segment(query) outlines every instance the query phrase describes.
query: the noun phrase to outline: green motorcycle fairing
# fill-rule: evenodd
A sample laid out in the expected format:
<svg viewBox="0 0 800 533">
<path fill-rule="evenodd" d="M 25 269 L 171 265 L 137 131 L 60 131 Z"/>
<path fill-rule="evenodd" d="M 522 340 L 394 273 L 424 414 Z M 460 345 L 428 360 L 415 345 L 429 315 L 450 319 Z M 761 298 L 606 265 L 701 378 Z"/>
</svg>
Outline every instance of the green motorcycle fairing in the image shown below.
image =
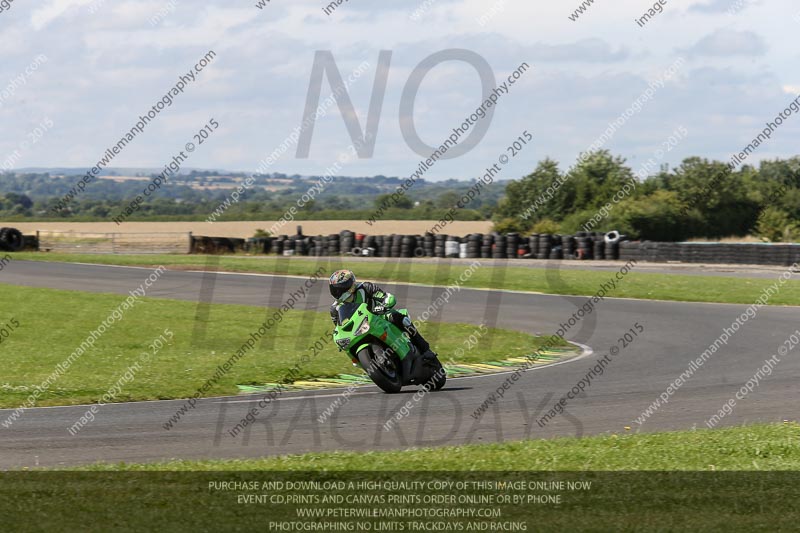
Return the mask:
<svg viewBox="0 0 800 533">
<path fill-rule="evenodd" d="M 355 302 L 341 304 L 337 309 L 339 325 L 335 328 L 334 339 L 340 351 L 347 351 L 354 363 L 358 364 L 356 353 L 376 340 L 392 349 L 401 361 L 412 351 L 409 341 L 402 331 L 382 316 L 371 312 L 366 302 Z M 398 311 L 408 317 L 408 311 L 400 308 Z"/>
</svg>

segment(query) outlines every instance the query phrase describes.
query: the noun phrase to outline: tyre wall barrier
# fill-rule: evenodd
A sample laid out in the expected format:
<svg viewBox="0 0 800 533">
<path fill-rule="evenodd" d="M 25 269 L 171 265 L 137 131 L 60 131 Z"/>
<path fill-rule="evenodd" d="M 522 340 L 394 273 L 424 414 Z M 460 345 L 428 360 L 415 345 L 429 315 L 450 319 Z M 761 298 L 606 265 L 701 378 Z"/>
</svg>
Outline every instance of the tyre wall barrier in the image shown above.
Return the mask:
<svg viewBox="0 0 800 533">
<path fill-rule="evenodd" d="M 337 234 L 310 236 L 303 235 L 298 227 L 298 234 L 293 236 L 284 235 L 251 239 L 240 245 L 241 239 L 227 239 L 232 243 L 223 246 L 219 242 L 209 248 L 214 252 L 203 252 L 203 246 L 193 248 L 194 253 L 229 253 L 231 249 L 242 249 L 251 253 L 269 253 L 281 255 L 324 256 L 347 255 L 369 257 L 492 259 L 604 260 L 625 261 L 632 259 L 645 262 L 724 263 L 776 265 L 791 265 L 800 260 L 800 244 L 721 243 L 632 242 L 618 232 L 579 232 L 575 235 L 474 233 L 464 236 L 436 234 L 414 235 L 364 235 L 345 230 Z M 209 239 L 203 236 L 194 239 Z"/>
<path fill-rule="evenodd" d="M 789 266 L 800 260 L 800 244 L 724 243 L 678 243 L 629 241 L 626 236 L 616 232 L 581 232 L 571 235 L 535 234 L 530 235 L 489 233 L 460 236 L 427 233 L 423 235 L 364 235 L 345 230 L 337 234 L 310 236 L 303 235 L 299 226 L 297 235 L 247 239 L 217 239 L 212 252 L 203 252 L 204 246 L 193 247 L 193 253 L 229 253 L 241 250 L 259 254 L 314 256 L 337 256 L 342 255 L 397 258 L 429 258 L 563 260 L 606 260 L 664 262 L 757 264 Z M 218 241 L 232 241 L 224 246 Z M 204 236 L 193 239 L 209 239 Z"/>
<path fill-rule="evenodd" d="M 800 261 L 800 244 L 766 243 L 672 243 L 643 241 L 645 242 L 620 242 L 618 259 L 626 261 L 630 259 L 648 262 L 672 262 L 726 264 L 748 264 L 790 266 Z"/>
<path fill-rule="evenodd" d="M 605 260 L 726 264 L 743 264 L 789 266 L 800 262 L 800 244 L 770 243 L 727 243 L 630 241 L 618 232 L 579 232 L 575 235 L 533 234 L 529 235 L 488 233 L 459 236 L 427 233 L 423 235 L 364 235 L 345 230 L 335 234 L 311 236 L 304 235 L 299 225 L 296 235 L 244 239 L 188 235 L 189 253 L 206 254 L 222 254 L 239 253 L 314 256 L 335 256 L 344 255 L 401 258 L 428 258 L 496 259 Z M 35 235 L 24 235 L 15 228 L 0 228 L 0 251 L 13 252 L 23 250 L 93 251 L 94 241 L 111 244 L 108 253 L 186 253 L 187 246 L 179 244 L 188 234 L 138 234 L 132 235 L 63 233 L 39 232 Z"/>
</svg>

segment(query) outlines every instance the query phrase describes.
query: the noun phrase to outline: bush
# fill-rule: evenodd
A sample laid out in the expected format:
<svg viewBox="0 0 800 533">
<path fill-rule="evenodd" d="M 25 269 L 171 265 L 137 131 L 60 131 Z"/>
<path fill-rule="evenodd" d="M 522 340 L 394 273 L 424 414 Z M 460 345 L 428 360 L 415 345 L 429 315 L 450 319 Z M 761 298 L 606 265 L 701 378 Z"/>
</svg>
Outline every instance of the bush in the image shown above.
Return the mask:
<svg viewBox="0 0 800 533">
<path fill-rule="evenodd" d="M 510 233 L 525 233 L 527 229 L 528 224 L 515 218 L 505 218 L 493 224 L 493 231 L 503 234 Z"/>
<path fill-rule="evenodd" d="M 795 242 L 800 239 L 800 229 L 791 219 L 788 213 L 779 208 L 771 207 L 767 207 L 758 218 L 755 231 L 755 235 L 768 242 Z"/>
<path fill-rule="evenodd" d="M 560 232 L 560 224 L 550 219 L 545 218 L 533 225 L 532 229 L 532 233 L 547 234 L 556 234 Z"/>
<path fill-rule="evenodd" d="M 625 200 L 614 206 L 605 227 L 611 226 L 633 238 L 657 241 L 682 241 L 693 235 L 700 221 L 692 212 L 685 216 L 681 213 L 683 205 L 676 193 L 669 191 L 658 191 L 643 198 Z"/>
</svg>

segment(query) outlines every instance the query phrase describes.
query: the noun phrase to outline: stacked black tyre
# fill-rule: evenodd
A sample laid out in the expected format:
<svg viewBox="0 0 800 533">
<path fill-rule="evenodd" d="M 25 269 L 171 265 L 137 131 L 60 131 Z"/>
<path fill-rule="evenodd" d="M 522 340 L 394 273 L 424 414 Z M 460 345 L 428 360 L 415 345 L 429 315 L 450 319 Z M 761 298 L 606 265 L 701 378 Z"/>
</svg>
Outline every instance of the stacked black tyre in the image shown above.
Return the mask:
<svg viewBox="0 0 800 533">
<path fill-rule="evenodd" d="M 435 242 L 434 253 L 435 257 L 440 258 L 444 258 L 446 255 L 445 247 L 446 245 L 447 235 L 437 234 L 435 237 Z"/>
<path fill-rule="evenodd" d="M 519 233 L 509 233 L 506 237 L 507 241 L 506 248 L 506 255 L 508 259 L 515 259 L 518 257 L 518 253 L 520 241 Z"/>
<path fill-rule="evenodd" d="M 317 237 L 313 236 L 308 236 L 304 239 L 306 240 L 306 245 L 305 243 L 306 248 L 305 255 L 313 257 L 317 255 L 316 247 L 317 247 L 316 243 Z"/>
<path fill-rule="evenodd" d="M 492 258 L 492 247 L 494 243 L 494 236 L 491 234 L 485 234 L 482 238 L 481 254 L 481 258 Z"/>
<path fill-rule="evenodd" d="M 539 234 L 533 234 L 528 238 L 531 257 L 532 258 L 536 259 L 539 253 Z"/>
<path fill-rule="evenodd" d="M 335 256 L 339 255 L 340 251 L 340 234 L 331 234 L 327 237 L 326 244 L 326 251 L 328 256 Z"/>
<path fill-rule="evenodd" d="M 374 239 L 374 255 L 377 256 L 381 256 L 382 251 L 383 247 L 383 236 L 375 236 Z"/>
<path fill-rule="evenodd" d="M 494 242 L 495 242 L 492 255 L 493 259 L 505 259 L 507 256 L 507 249 L 508 243 L 506 235 L 496 234 L 494 237 Z"/>
<path fill-rule="evenodd" d="M 286 244 L 287 237 L 284 234 L 275 238 L 273 242 L 273 249 L 277 255 L 283 255 Z"/>
<path fill-rule="evenodd" d="M 424 253 L 426 257 L 435 257 L 435 238 L 434 234 L 428 232 L 424 235 L 422 243 Z"/>
<path fill-rule="evenodd" d="M 574 259 L 576 255 L 576 249 L 577 243 L 575 237 L 571 235 L 566 235 L 562 237 L 563 259 Z"/>
<path fill-rule="evenodd" d="M 392 235 L 391 245 L 390 252 L 391 253 L 390 257 L 394 258 L 401 257 L 403 235 Z"/>
<path fill-rule="evenodd" d="M 474 259 L 481 257 L 481 251 L 482 247 L 483 235 L 481 234 L 470 234 L 467 238 L 467 249 L 466 247 L 467 258 Z"/>
<path fill-rule="evenodd" d="M 366 237 L 366 235 L 357 233 L 356 235 L 355 233 L 354 243 L 354 247 L 359 249 L 359 256 L 360 254 L 360 250 L 364 248 L 364 241 Z"/>
<path fill-rule="evenodd" d="M 576 242 L 575 257 L 580 260 L 591 260 L 594 256 L 594 241 L 587 232 L 578 232 L 575 238 Z"/>
<path fill-rule="evenodd" d="M 549 259 L 550 252 L 553 246 L 553 236 L 549 234 L 540 234 L 538 238 L 539 243 L 538 250 L 536 257 L 538 259 Z"/>
<path fill-rule="evenodd" d="M 378 254 L 378 240 L 376 236 L 366 236 L 363 241 L 363 246 L 362 255 L 369 256 L 374 256 Z"/>
<path fill-rule="evenodd" d="M 594 242 L 594 260 L 603 260 L 606 258 L 605 253 L 605 241 L 603 233 L 591 232 Z"/>
<path fill-rule="evenodd" d="M 0 228 L 0 249 L 4 251 L 16 252 L 22 250 L 25 244 L 25 240 L 21 232 L 15 228 Z"/>
<path fill-rule="evenodd" d="M 560 260 L 564 258 L 563 247 L 563 239 L 561 235 L 552 235 L 552 246 L 549 255 L 549 259 L 556 259 Z"/>
<path fill-rule="evenodd" d="M 405 235 L 401 237 L 401 244 L 400 257 L 407 258 L 415 257 L 414 256 L 417 245 L 417 241 L 416 236 L 409 235 Z"/>
<path fill-rule="evenodd" d="M 294 255 L 301 256 L 308 255 L 308 251 L 309 245 L 308 239 L 302 235 L 296 235 L 293 237 L 294 249 Z"/>
<path fill-rule="evenodd" d="M 345 230 L 345 231 L 340 232 L 340 253 L 345 254 L 351 253 L 355 245 L 355 235 L 353 232 Z"/>
<path fill-rule="evenodd" d="M 392 235 L 384 235 L 381 241 L 381 257 L 392 257 Z"/>
<path fill-rule="evenodd" d="M 315 257 L 322 256 L 324 252 L 323 248 L 323 244 L 324 237 L 320 235 L 312 237 L 309 237 L 309 242 L 308 255 Z"/>
</svg>

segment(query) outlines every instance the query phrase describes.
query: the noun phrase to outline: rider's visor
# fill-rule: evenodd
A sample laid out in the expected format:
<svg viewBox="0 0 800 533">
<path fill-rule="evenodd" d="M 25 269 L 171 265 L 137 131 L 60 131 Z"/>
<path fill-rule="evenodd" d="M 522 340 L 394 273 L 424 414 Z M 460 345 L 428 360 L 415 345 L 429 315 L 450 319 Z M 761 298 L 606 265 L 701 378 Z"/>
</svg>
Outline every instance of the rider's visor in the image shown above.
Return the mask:
<svg viewBox="0 0 800 533">
<path fill-rule="evenodd" d="M 353 290 L 348 290 L 342 294 L 337 297 L 337 301 L 340 303 L 349 303 L 353 301 L 355 296 L 355 291 Z"/>
</svg>

